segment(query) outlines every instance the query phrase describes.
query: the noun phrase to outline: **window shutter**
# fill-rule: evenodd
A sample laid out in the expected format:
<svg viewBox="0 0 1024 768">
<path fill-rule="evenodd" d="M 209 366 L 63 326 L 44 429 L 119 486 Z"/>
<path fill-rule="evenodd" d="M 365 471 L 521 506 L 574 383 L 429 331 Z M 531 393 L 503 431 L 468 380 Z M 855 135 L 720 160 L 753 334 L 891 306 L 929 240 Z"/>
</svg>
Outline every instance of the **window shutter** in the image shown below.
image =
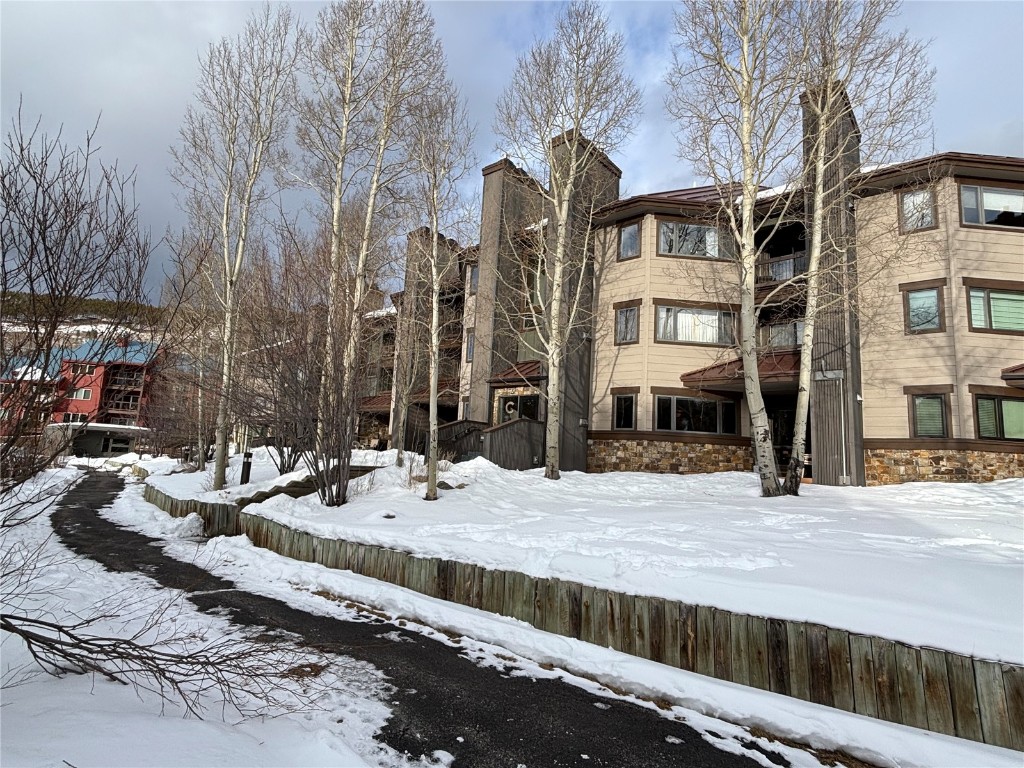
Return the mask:
<svg viewBox="0 0 1024 768">
<path fill-rule="evenodd" d="M 942 437 L 946 436 L 944 420 L 944 399 L 940 396 L 915 396 L 914 401 L 914 411 L 916 425 L 915 429 L 917 437 Z"/>
<path fill-rule="evenodd" d="M 996 414 L 996 400 L 989 398 L 978 398 L 977 403 L 977 415 L 978 419 L 977 430 L 979 438 L 998 438 L 998 428 Z"/>
<path fill-rule="evenodd" d="M 993 329 L 1008 330 L 1024 330 L 1024 293 L 996 291 L 990 291 L 991 326 Z"/>
</svg>

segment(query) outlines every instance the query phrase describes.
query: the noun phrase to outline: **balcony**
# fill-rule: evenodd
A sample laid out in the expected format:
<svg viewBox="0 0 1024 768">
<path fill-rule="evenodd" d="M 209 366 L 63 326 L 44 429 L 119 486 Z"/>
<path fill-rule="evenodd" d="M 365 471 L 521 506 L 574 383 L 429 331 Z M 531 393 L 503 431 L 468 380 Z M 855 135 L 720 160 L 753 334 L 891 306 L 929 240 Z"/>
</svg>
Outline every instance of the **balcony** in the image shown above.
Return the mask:
<svg viewBox="0 0 1024 768">
<path fill-rule="evenodd" d="M 806 252 L 798 252 L 786 255 L 773 257 L 760 260 L 756 266 L 755 277 L 757 286 L 779 283 L 807 274 L 808 260 Z"/>
</svg>

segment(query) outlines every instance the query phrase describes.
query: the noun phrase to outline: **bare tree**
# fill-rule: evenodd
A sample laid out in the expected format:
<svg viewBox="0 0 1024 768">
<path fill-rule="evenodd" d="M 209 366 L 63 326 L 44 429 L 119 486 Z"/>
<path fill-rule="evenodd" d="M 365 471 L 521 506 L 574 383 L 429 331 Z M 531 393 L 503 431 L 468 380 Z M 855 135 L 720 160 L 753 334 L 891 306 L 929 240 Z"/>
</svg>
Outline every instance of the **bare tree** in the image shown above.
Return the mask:
<svg viewBox="0 0 1024 768">
<path fill-rule="evenodd" d="M 934 72 L 928 65 L 924 46 L 903 32 L 890 31 L 899 10 L 899 0 L 871 0 L 867 2 L 827 1 L 799 4 L 799 27 L 804 40 L 804 61 L 800 64 L 804 91 L 801 97 L 805 126 L 803 154 L 808 266 L 804 291 L 803 327 L 793 444 L 784 484 L 785 493 L 797 495 L 803 474 L 813 363 L 830 355 L 848 353 L 829 342 L 838 335 L 826 326 L 844 324 L 843 315 L 854 312 L 858 286 L 872 275 L 859 273 L 853 254 L 855 224 L 851 207 L 859 189 L 863 163 L 875 167 L 903 159 L 919 148 L 929 126 Z M 905 254 L 897 248 L 886 260 L 888 264 Z"/>
<path fill-rule="evenodd" d="M 293 86 L 296 57 L 295 27 L 289 5 L 272 7 L 268 3 L 250 17 L 242 34 L 210 46 L 200 61 L 200 75 L 195 96 L 197 105 L 187 109 L 180 132 L 180 144 L 171 150 L 176 164 L 171 174 L 183 188 L 185 206 L 197 215 L 215 223 L 218 283 L 222 315 L 220 389 L 217 413 L 214 489 L 221 489 L 225 482 L 234 362 L 237 289 L 256 212 L 276 190 L 264 183 L 268 170 L 283 165 L 287 99 Z"/>
<path fill-rule="evenodd" d="M 48 135 L 38 125 L 26 129 L 19 109 L 5 138 L 0 177 L 0 239 L 4 262 L 0 273 L 3 311 L 0 323 L 0 379 L 3 383 L 0 406 L 0 499 L 69 449 L 75 432 L 50 424 L 55 406 L 77 388 L 88 374 L 83 364 L 102 360 L 114 353 L 123 336 L 143 322 L 144 276 L 151 250 L 149 238 L 139 227 L 133 189 L 134 176 L 98 159 L 95 143 L 96 128 L 88 132 L 81 147 L 68 146 L 60 134 Z M 86 312 L 90 301 L 103 305 L 104 321 L 93 325 L 85 342 L 69 333 L 68 326 Z"/>
<path fill-rule="evenodd" d="M 794 196 L 781 193 L 765 200 L 762 189 L 793 179 L 797 171 L 799 113 L 797 106 L 801 44 L 793 4 L 761 0 L 685 0 L 676 14 L 674 60 L 668 78 L 667 108 L 678 123 L 680 154 L 717 186 L 722 203 L 719 217 L 735 241 L 740 299 L 738 342 L 743 369 L 744 390 L 750 413 L 752 443 L 763 496 L 778 496 L 782 491 L 776 466 L 771 431 L 759 381 L 757 338 L 759 308 L 755 298 L 756 266 L 762 251 L 755 236 L 759 221 L 782 221 Z"/>
<path fill-rule="evenodd" d="M 323 343 L 323 295 L 310 286 L 316 284 L 322 251 L 313 239 L 300 236 L 293 225 L 282 224 L 278 229 L 276 254 L 264 247 L 252 262 L 246 298 L 243 302 L 241 318 L 246 347 L 238 356 L 237 363 L 241 372 L 237 389 L 236 409 L 243 421 L 264 438 L 279 473 L 295 471 L 303 454 L 310 449 L 314 437 L 320 361 Z"/>
<path fill-rule="evenodd" d="M 563 365 L 573 331 L 589 323 L 588 279 L 592 269 L 591 225 L 595 209 L 618 196 L 603 166 L 608 156 L 633 132 L 643 95 L 623 69 L 623 36 L 612 31 L 604 11 L 593 0 L 575 0 L 561 9 L 549 40 L 540 41 L 518 59 L 513 79 L 498 102 L 495 125 L 502 151 L 536 179 L 546 178 L 548 183 L 537 188 L 544 202 L 541 220 L 536 221 L 537 238 L 529 238 L 521 263 L 532 273 L 536 313 L 536 345 L 547 369 L 547 404 L 545 477 L 559 478 Z"/>
<path fill-rule="evenodd" d="M 329 288 L 323 370 L 320 390 L 315 468 L 321 500 L 328 505 L 341 505 L 346 500 L 356 413 L 363 321 L 381 261 L 390 250 L 382 236 L 388 230 L 382 223 L 391 217 L 396 189 L 409 171 L 399 143 L 406 132 L 414 101 L 433 83 L 434 62 L 440 58 L 440 46 L 434 34 L 433 21 L 423 2 L 372 2 L 368 0 L 347 0 L 327 6 L 317 18 L 315 38 L 309 42 L 303 69 L 312 91 L 300 101 L 298 141 L 305 154 L 308 183 L 319 193 L 329 220 Z"/>
<path fill-rule="evenodd" d="M 453 83 L 444 77 L 444 68 L 442 60 L 437 67 L 442 79 L 432 92 L 420 99 L 415 113 L 409 153 L 414 175 L 412 204 L 421 211 L 427 231 L 426 242 L 420 242 L 415 254 L 424 268 L 429 298 L 429 319 L 427 326 L 429 401 L 429 429 L 427 445 L 427 500 L 437 500 L 438 422 L 438 393 L 443 313 L 441 293 L 446 283 L 456 282 L 461 292 L 460 249 L 441 235 L 442 230 L 449 232 L 461 229 L 459 217 L 463 210 L 459 197 L 459 184 L 475 164 L 471 150 L 473 135 L 465 105 Z"/>
</svg>

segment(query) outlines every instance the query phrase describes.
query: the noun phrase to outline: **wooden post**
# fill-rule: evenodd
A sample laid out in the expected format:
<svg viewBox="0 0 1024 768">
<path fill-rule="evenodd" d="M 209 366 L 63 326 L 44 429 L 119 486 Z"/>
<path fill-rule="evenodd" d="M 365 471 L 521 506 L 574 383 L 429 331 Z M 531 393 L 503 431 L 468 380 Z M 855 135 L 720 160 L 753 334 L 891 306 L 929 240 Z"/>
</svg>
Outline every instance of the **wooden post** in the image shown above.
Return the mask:
<svg viewBox="0 0 1024 768">
<path fill-rule="evenodd" d="M 1010 732 L 1009 720 L 1001 664 L 975 659 L 974 664 L 977 692 L 982 724 L 982 732 L 986 743 L 1008 748 L 1017 739 Z"/>
<path fill-rule="evenodd" d="M 891 641 L 878 638 L 872 638 L 872 646 L 874 662 L 876 701 L 878 710 L 877 717 L 897 723 L 901 723 L 901 716 L 898 685 L 898 678 L 895 654 L 895 644 Z"/>
<path fill-rule="evenodd" d="M 827 632 L 827 640 L 831 681 L 832 687 L 833 706 L 848 712 L 854 712 L 854 695 L 852 665 L 848 632 L 829 628 Z"/>
<path fill-rule="evenodd" d="M 923 681 L 923 675 L 918 649 L 899 643 L 895 645 L 900 701 L 901 719 L 904 724 L 920 728 L 927 728 L 927 721 Z"/>
<path fill-rule="evenodd" d="M 977 741 L 983 741 L 981 719 L 975 682 L 974 669 L 970 658 L 959 654 L 946 653 L 946 660 L 948 677 L 950 688 L 956 736 Z"/>
<path fill-rule="evenodd" d="M 921 660 L 923 672 L 925 707 L 929 730 L 949 735 L 956 734 L 951 701 L 952 701 L 944 652 L 928 649 L 921 649 Z"/>
</svg>

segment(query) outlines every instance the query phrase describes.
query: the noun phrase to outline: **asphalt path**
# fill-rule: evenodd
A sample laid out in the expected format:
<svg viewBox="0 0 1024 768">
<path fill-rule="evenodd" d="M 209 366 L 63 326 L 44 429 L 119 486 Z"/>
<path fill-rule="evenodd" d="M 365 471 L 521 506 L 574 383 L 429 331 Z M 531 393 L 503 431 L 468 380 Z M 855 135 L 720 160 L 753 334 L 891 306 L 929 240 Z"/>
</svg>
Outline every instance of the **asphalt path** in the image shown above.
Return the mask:
<svg viewBox="0 0 1024 768">
<path fill-rule="evenodd" d="M 751 759 L 717 749 L 686 724 L 629 701 L 598 696 L 561 680 L 503 675 L 503 670 L 479 665 L 466 658 L 458 648 L 382 620 L 356 621 L 313 615 L 272 598 L 249 593 L 195 565 L 165 556 L 159 541 L 118 526 L 96 514 L 123 490 L 124 481 L 115 474 L 93 472 L 66 494 L 50 517 L 54 530 L 68 549 L 98 562 L 111 571 L 144 574 L 167 588 L 182 590 L 199 610 L 224 615 L 239 625 L 286 630 L 319 650 L 330 650 L 371 663 L 385 674 L 396 691 L 388 698 L 393 714 L 377 739 L 400 752 L 420 757 L 441 749 L 455 756 L 455 768 L 502 768 L 564 766 L 624 768 L 689 767 L 728 768 L 758 765 Z M 401 634 L 405 642 L 380 642 L 382 627 Z M 780 754 L 760 750 L 776 765 L 789 765 Z"/>
</svg>

